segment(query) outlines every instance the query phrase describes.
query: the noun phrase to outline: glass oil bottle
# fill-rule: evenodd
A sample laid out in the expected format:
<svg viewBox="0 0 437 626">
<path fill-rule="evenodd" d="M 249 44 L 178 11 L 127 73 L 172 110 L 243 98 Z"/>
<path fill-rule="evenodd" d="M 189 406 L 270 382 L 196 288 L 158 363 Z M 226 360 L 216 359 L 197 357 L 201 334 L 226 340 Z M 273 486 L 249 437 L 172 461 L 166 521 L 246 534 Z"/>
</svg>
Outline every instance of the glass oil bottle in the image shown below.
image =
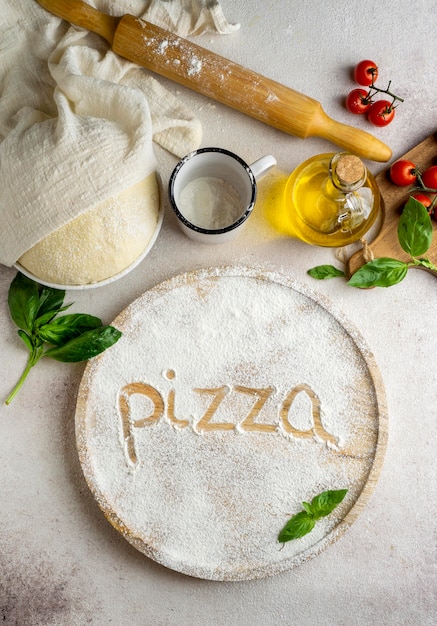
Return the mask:
<svg viewBox="0 0 437 626">
<path fill-rule="evenodd" d="M 359 157 L 346 152 L 317 155 L 309 159 L 296 168 L 289 177 L 285 187 L 283 208 L 286 213 L 291 235 L 310 244 L 329 247 L 341 247 L 359 240 L 371 227 L 380 213 L 381 207 L 380 193 L 373 175 L 369 172 Z"/>
</svg>

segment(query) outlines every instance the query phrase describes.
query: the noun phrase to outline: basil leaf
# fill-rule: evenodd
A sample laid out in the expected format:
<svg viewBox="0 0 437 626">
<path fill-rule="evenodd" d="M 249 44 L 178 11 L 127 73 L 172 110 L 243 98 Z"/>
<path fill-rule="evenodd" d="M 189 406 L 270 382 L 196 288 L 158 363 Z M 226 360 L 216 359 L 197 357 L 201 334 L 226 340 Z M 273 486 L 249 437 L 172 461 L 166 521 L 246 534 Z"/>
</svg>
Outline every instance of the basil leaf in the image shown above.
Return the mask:
<svg viewBox="0 0 437 626">
<path fill-rule="evenodd" d="M 54 319 L 49 323 L 42 326 L 36 331 L 39 338 L 48 343 L 59 346 L 89 330 L 101 327 L 102 323 L 99 318 L 85 314 L 70 314 Z"/>
<path fill-rule="evenodd" d="M 85 314 L 70 314 L 55 318 L 60 312 L 69 308 L 71 304 L 64 305 L 65 291 L 42 286 L 18 272 L 10 285 L 8 296 L 8 301 L 11 317 L 19 329 L 17 333 L 29 350 L 28 360 L 22 375 L 5 401 L 8 406 L 21 388 L 31 370 L 43 355 L 60 361 L 75 362 L 87 360 L 99 354 L 115 343 L 123 334 L 112 326 L 103 327 L 100 318 Z M 54 346 L 43 351 L 47 343 Z"/>
<path fill-rule="evenodd" d="M 397 231 L 399 242 L 404 251 L 414 257 L 424 254 L 429 248 L 431 244 L 433 232 L 431 218 L 423 204 L 414 198 L 410 197 L 405 206 L 400 217 Z"/>
<path fill-rule="evenodd" d="M 118 341 L 122 333 L 111 325 L 102 327 L 87 331 L 77 337 L 58 347 L 51 348 L 45 351 L 44 355 L 62 362 L 78 362 L 87 360 L 99 354 Z"/>
<path fill-rule="evenodd" d="M 31 339 L 27 333 L 23 330 L 21 329 L 17 331 L 20 338 L 21 338 L 29 350 L 30 351 L 32 351 L 33 347 L 34 347 L 32 343 Z"/>
<path fill-rule="evenodd" d="M 307 273 L 314 278 L 319 280 L 323 280 L 346 275 L 344 273 L 344 272 L 338 269 L 332 265 L 321 265 L 310 269 Z"/>
<path fill-rule="evenodd" d="M 59 312 L 63 304 L 64 299 L 65 295 L 65 291 L 52 288 L 44 286 L 41 290 L 39 296 L 40 305 L 38 312 L 38 318 L 47 314 L 48 313 L 53 313 L 53 317 L 57 312 Z"/>
<path fill-rule="evenodd" d="M 355 287 L 367 288 L 376 286 L 383 287 L 387 287 L 399 283 L 405 278 L 409 266 L 404 262 L 389 258 L 381 257 L 363 265 L 359 270 L 353 274 L 348 284 Z"/>
<path fill-rule="evenodd" d="M 59 313 L 68 309 L 72 304 L 73 303 L 66 305 L 56 310 L 50 311 L 48 311 L 42 315 L 37 317 L 34 324 L 36 328 L 40 327 L 52 321 L 55 316 Z"/>
<path fill-rule="evenodd" d="M 326 516 L 332 512 L 344 498 L 349 490 L 343 489 L 341 490 L 329 490 L 321 493 L 312 499 L 311 504 L 311 509 L 315 519 L 318 519 Z"/>
<path fill-rule="evenodd" d="M 436 265 L 433 263 L 427 258 L 419 258 L 421 259 L 416 259 L 417 263 L 421 266 L 432 270 L 436 272 L 437 272 L 437 265 Z"/>
<path fill-rule="evenodd" d="M 306 502 L 301 502 L 304 510 L 290 518 L 290 519 L 280 532 L 278 536 L 278 540 L 283 543 L 298 538 L 302 537 L 310 532 L 314 527 L 317 520 L 330 514 L 346 496 L 348 489 L 340 490 L 328 490 L 321 493 L 314 497 L 310 503 Z"/>
<path fill-rule="evenodd" d="M 306 513 L 311 517 L 313 516 L 313 512 L 311 504 L 307 502 L 302 502 L 302 506 Z"/>
<path fill-rule="evenodd" d="M 8 303 L 11 316 L 16 325 L 20 328 L 30 333 L 32 331 L 34 322 L 39 308 L 39 295 L 37 283 L 28 278 L 19 272 L 13 280 L 10 286 L 8 294 Z"/>
<path fill-rule="evenodd" d="M 292 517 L 287 523 L 278 535 L 278 542 L 284 543 L 302 537 L 312 531 L 315 525 L 315 520 L 308 515 L 306 511 L 301 511 Z"/>
</svg>

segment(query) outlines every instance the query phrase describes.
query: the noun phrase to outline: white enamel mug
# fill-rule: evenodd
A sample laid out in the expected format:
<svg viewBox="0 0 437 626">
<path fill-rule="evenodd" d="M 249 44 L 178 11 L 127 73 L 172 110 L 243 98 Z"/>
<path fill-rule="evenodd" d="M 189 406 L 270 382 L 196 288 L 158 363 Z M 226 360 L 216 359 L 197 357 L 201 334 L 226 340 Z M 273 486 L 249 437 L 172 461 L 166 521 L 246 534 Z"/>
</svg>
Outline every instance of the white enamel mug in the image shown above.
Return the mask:
<svg viewBox="0 0 437 626">
<path fill-rule="evenodd" d="M 231 240 L 244 226 L 254 207 L 257 190 L 256 181 L 276 164 L 276 159 L 270 155 L 262 157 L 249 166 L 246 162 L 233 152 L 218 147 L 208 147 L 193 151 L 182 158 L 173 171 L 169 181 L 169 199 L 182 231 L 193 240 L 204 243 L 221 243 Z"/>
</svg>

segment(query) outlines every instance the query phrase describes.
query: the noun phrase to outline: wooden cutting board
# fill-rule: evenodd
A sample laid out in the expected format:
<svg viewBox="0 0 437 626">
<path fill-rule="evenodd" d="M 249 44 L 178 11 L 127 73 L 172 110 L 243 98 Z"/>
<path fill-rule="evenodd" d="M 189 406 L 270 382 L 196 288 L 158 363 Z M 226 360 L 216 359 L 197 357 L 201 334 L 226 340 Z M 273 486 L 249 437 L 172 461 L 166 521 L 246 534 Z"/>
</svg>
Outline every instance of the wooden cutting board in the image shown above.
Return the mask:
<svg viewBox="0 0 437 626">
<path fill-rule="evenodd" d="M 388 422 L 384 388 L 377 365 L 359 333 L 331 304 L 284 276 L 249 268 L 227 268 L 200 270 L 175 277 L 146 292 L 117 317 L 113 324 L 124 334 L 117 344 L 88 363 L 79 392 L 76 414 L 77 445 L 82 468 L 93 495 L 110 523 L 138 550 L 168 568 L 198 578 L 233 581 L 261 578 L 294 568 L 319 554 L 347 530 L 364 508 L 378 480 L 387 442 Z M 291 516 L 323 489 L 349 489 L 344 502 L 304 537 L 281 545 L 277 535 Z"/>
<path fill-rule="evenodd" d="M 397 237 L 397 230 L 400 212 L 410 193 L 410 187 L 400 187 L 393 184 L 389 176 L 389 168 L 376 176 L 376 180 L 381 193 L 383 210 L 382 226 L 376 238 L 369 246 L 375 258 L 388 257 L 404 261 L 410 261 L 409 255 L 402 250 Z M 428 167 L 437 163 L 437 133 L 434 133 L 399 158 L 410 160 L 423 171 Z M 349 276 L 358 270 L 366 261 L 363 255 L 363 250 L 360 250 L 351 256 L 346 265 L 346 270 Z M 437 221 L 432 220 L 434 233 L 432 244 L 426 255 L 433 263 L 437 265 Z M 436 276 L 437 272 L 427 270 Z"/>
</svg>

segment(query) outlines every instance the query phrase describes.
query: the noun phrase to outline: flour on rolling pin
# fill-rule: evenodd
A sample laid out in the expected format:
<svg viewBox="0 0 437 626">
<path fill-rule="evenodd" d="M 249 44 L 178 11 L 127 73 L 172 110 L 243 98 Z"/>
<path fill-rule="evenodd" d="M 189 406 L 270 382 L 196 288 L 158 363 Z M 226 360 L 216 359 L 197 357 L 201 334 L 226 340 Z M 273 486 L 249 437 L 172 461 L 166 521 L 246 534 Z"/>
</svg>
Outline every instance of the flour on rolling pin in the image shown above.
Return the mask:
<svg viewBox="0 0 437 626">
<path fill-rule="evenodd" d="M 151 23 L 127 14 L 118 19 L 102 13 L 83 2 L 70 4 L 64 0 L 38 0 L 40 5 L 76 25 L 97 33 L 106 39 L 115 53 L 128 60 L 268 124 L 273 127 L 302 138 L 314 135 L 322 137 L 359 156 L 379 161 L 388 161 L 391 157 L 391 149 L 374 136 L 360 129 L 337 122 L 326 115 L 319 102 L 279 83 L 245 68 Z"/>
<path fill-rule="evenodd" d="M 179 198 L 179 206 L 184 217 L 194 225 L 206 229 L 219 229 L 227 227 L 237 221 L 244 211 L 244 206 L 239 194 L 233 186 L 222 178 L 210 177 L 200 177 L 188 183 L 181 192 Z"/>
</svg>

